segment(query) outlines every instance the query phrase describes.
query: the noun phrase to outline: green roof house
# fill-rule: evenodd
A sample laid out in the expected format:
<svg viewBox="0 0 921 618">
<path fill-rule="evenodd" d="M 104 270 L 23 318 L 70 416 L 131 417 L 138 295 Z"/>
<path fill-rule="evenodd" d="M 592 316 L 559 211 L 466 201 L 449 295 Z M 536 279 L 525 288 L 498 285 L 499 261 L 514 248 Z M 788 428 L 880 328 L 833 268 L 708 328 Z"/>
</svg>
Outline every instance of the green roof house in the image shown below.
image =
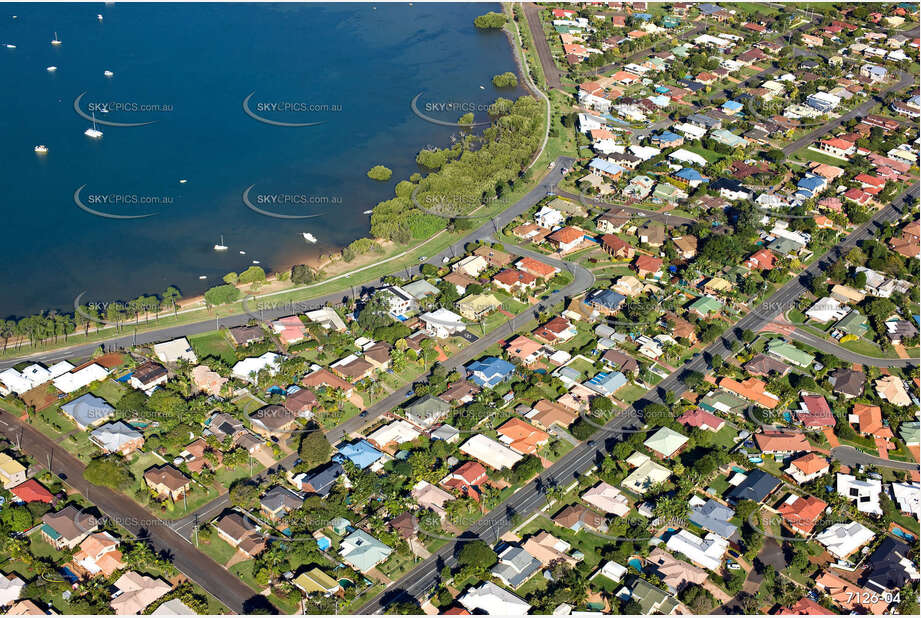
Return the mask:
<svg viewBox="0 0 921 618">
<path fill-rule="evenodd" d="M 903 441 L 909 446 L 921 444 L 921 423 L 916 421 L 912 422 L 904 422 L 899 427 L 899 433 Z"/>
<path fill-rule="evenodd" d="M 362 530 L 358 529 L 342 540 L 339 550 L 340 555 L 344 561 L 360 572 L 365 573 L 384 561 L 389 557 L 393 550 L 389 547 Z"/>
<path fill-rule="evenodd" d="M 725 390 L 717 390 L 707 395 L 701 399 L 698 405 L 703 409 L 709 412 L 717 412 L 743 414 L 749 402 Z"/>
<path fill-rule="evenodd" d="M 639 604 L 643 615 L 659 614 L 664 615 L 668 615 L 672 613 L 679 604 L 675 597 L 660 589 L 637 577 L 631 584 L 629 590 L 631 598 Z"/>
<path fill-rule="evenodd" d="M 862 337 L 869 331 L 869 326 L 866 318 L 856 310 L 852 310 L 834 325 L 835 328 L 849 335 L 853 335 L 857 337 Z"/>
<path fill-rule="evenodd" d="M 667 427 L 662 427 L 654 434 L 644 442 L 644 446 L 657 453 L 664 458 L 669 458 L 680 451 L 681 449 L 688 441 L 687 437 Z"/>
<path fill-rule="evenodd" d="M 702 296 L 695 300 L 688 308 L 689 312 L 697 315 L 702 318 L 706 318 L 713 314 L 717 314 L 723 309 L 723 303 L 711 296 Z"/>
<path fill-rule="evenodd" d="M 800 367 L 805 368 L 811 366 L 815 357 L 807 352 L 801 350 L 792 344 L 778 339 L 769 342 L 765 350 L 769 354 L 783 360 Z"/>
</svg>

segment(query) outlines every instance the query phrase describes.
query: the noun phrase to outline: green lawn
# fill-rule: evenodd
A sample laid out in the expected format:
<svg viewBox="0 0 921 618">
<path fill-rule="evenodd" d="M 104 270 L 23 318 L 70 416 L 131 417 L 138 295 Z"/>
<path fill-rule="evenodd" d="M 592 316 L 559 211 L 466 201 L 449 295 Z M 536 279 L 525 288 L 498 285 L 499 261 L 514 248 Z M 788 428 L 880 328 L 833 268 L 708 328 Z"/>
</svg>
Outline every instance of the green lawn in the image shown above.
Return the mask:
<svg viewBox="0 0 921 618">
<path fill-rule="evenodd" d="M 228 340 L 222 331 L 212 331 L 206 333 L 190 336 L 189 341 L 198 358 L 202 359 L 208 356 L 212 356 L 220 358 L 227 364 L 232 365 L 237 362 L 237 357 L 233 347 Z"/>
<path fill-rule="evenodd" d="M 632 404 L 646 393 L 647 389 L 631 382 L 617 391 L 614 395 L 615 398 L 628 404 Z"/>
<path fill-rule="evenodd" d="M 110 405 L 114 406 L 122 397 L 128 388 L 115 380 L 108 379 L 93 386 L 90 390 L 91 393 L 107 401 Z"/>
<path fill-rule="evenodd" d="M 221 565 L 225 565 L 235 553 L 236 549 L 219 537 L 218 532 L 212 529 L 211 536 L 209 541 L 200 540 L 198 549 L 210 557 L 216 562 Z"/>
<path fill-rule="evenodd" d="M 32 425 L 53 439 L 57 440 L 63 435 L 78 429 L 74 423 L 61 413 L 57 405 L 53 405 L 31 416 Z"/>
<path fill-rule="evenodd" d="M 263 403 L 248 393 L 232 401 L 243 413 L 248 415 L 257 410 L 263 407 Z"/>
</svg>

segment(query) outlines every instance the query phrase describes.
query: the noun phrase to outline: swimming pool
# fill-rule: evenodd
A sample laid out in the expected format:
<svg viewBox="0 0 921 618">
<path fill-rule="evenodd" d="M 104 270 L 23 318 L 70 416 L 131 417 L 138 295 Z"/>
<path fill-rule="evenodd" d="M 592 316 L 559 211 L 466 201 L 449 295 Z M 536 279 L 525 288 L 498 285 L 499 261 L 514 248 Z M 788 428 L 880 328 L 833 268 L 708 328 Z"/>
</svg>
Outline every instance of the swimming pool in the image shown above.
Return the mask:
<svg viewBox="0 0 921 618">
<path fill-rule="evenodd" d="M 643 570 L 643 566 L 642 563 L 639 559 L 634 557 L 628 560 L 628 564 L 642 574 Z"/>
</svg>

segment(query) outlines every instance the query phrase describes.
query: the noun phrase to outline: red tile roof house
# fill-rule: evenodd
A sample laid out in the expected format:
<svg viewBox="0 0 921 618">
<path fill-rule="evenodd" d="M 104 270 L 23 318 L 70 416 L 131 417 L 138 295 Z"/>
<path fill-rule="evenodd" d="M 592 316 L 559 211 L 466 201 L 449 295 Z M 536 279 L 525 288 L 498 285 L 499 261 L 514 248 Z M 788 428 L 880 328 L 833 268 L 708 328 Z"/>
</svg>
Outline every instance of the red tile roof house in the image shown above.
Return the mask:
<svg viewBox="0 0 921 618">
<path fill-rule="evenodd" d="M 875 177 L 865 173 L 860 173 L 853 180 L 861 184 L 862 188 L 867 189 L 875 189 L 880 190 L 884 188 L 886 184 L 886 180 L 884 179 Z"/>
<path fill-rule="evenodd" d="M 873 195 L 857 187 L 847 190 L 843 195 L 843 197 L 848 200 L 856 203 L 860 205 L 868 205 L 873 199 Z"/>
<path fill-rule="evenodd" d="M 634 247 L 619 237 L 613 234 L 606 234 L 601 237 L 601 248 L 612 257 L 624 259 L 632 259 L 636 251 Z"/>
<path fill-rule="evenodd" d="M 820 395 L 804 394 L 799 408 L 796 412 L 797 419 L 805 426 L 809 428 L 834 427 L 837 422 L 826 399 Z"/>
<path fill-rule="evenodd" d="M 576 335 L 578 331 L 569 321 L 560 316 L 556 316 L 534 331 L 534 336 L 548 343 L 567 341 Z"/>
<path fill-rule="evenodd" d="M 547 238 L 551 245 L 555 247 L 560 254 L 565 254 L 573 251 L 579 247 L 584 240 L 585 235 L 583 231 L 577 228 L 571 226 L 567 226 L 550 234 Z"/>
<path fill-rule="evenodd" d="M 807 483 L 828 473 L 830 469 L 829 461 L 824 457 L 815 453 L 809 453 L 792 461 L 790 466 L 784 471 L 800 484 Z"/>
<path fill-rule="evenodd" d="M 856 148 L 854 144 L 845 140 L 838 138 L 832 138 L 819 141 L 818 148 L 821 151 L 843 159 L 847 159 L 856 152 Z"/>
<path fill-rule="evenodd" d="M 700 408 L 697 408 L 684 413 L 676 421 L 688 426 L 715 432 L 719 431 L 725 424 L 724 420 Z"/>
<path fill-rule="evenodd" d="M 829 615 L 829 610 L 809 598 L 804 597 L 790 607 L 781 607 L 776 613 L 779 615 Z"/>
<path fill-rule="evenodd" d="M 642 278 L 656 274 L 661 270 L 663 263 L 662 259 L 640 254 L 636 259 L 633 266 L 637 273 Z"/>
<path fill-rule="evenodd" d="M 474 499 L 479 500 L 479 491 L 477 488 L 488 480 L 487 472 L 484 466 L 478 462 L 472 461 L 468 461 L 461 465 L 446 477 L 442 482 L 445 487 L 461 493 L 465 493 Z"/>
<path fill-rule="evenodd" d="M 829 504 L 813 496 L 802 497 L 791 494 L 777 509 L 778 512 L 790 528 L 804 535 L 811 534 L 816 524 Z"/>
<path fill-rule="evenodd" d="M 880 438 L 888 441 L 894 437 L 890 427 L 883 424 L 881 410 L 879 406 L 863 404 L 855 404 L 853 412 L 849 417 L 849 422 L 857 425 L 857 430 L 861 435 L 874 438 Z"/>
<path fill-rule="evenodd" d="M 274 331 L 282 342 L 288 345 L 302 341 L 306 336 L 306 329 L 304 324 L 298 316 L 288 316 L 272 322 L 272 326 Z"/>
<path fill-rule="evenodd" d="M 560 272 L 559 268 L 544 263 L 538 260 L 529 257 L 525 257 L 518 261 L 515 266 L 519 270 L 532 275 L 538 278 L 546 279 L 551 278 L 555 275 Z"/>
<path fill-rule="evenodd" d="M 777 430 L 764 430 L 763 433 L 759 433 L 754 436 L 756 443 L 761 451 L 766 454 L 791 454 L 799 452 L 810 452 L 814 449 L 802 433 Z"/>
<path fill-rule="evenodd" d="M 30 479 L 25 482 L 12 488 L 9 490 L 15 498 L 14 501 L 20 501 L 25 503 L 42 502 L 49 504 L 53 504 L 54 500 L 54 496 L 43 486 L 34 479 Z"/>
<path fill-rule="evenodd" d="M 761 270 L 771 270 L 775 266 L 777 259 L 774 253 L 766 249 L 760 249 L 749 257 L 745 262 L 745 266 L 752 270 L 756 269 Z"/>
<path fill-rule="evenodd" d="M 318 400 L 315 394 L 307 389 L 302 389 L 286 397 L 284 405 L 289 411 L 298 416 L 308 418 L 312 413 L 313 408 L 318 405 Z"/>
<path fill-rule="evenodd" d="M 509 293 L 514 293 L 519 290 L 531 290 L 535 288 L 536 284 L 536 276 L 516 269 L 506 269 L 495 275 L 492 280 L 493 284 Z"/>
</svg>

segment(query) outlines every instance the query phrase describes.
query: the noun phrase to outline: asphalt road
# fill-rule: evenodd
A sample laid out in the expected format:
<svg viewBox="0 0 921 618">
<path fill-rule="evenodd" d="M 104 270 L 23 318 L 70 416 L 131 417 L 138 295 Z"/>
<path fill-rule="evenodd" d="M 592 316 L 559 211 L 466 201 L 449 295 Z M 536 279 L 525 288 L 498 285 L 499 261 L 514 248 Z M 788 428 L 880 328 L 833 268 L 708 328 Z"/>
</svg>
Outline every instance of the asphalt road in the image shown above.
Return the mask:
<svg viewBox="0 0 921 618">
<path fill-rule="evenodd" d="M 177 569 L 194 581 L 237 614 L 248 613 L 258 607 L 271 607 L 264 598 L 258 595 L 238 578 L 218 565 L 171 529 L 167 523 L 157 518 L 126 495 L 90 483 L 83 478 L 84 464 L 37 430 L 4 411 L 0 411 L 0 429 L 14 444 L 19 443 L 22 451 L 35 459 L 37 465 L 65 478 L 66 482 L 98 507 L 101 512 L 139 538 L 147 538 L 156 550 L 166 552 Z"/>
<path fill-rule="evenodd" d="M 900 72 L 901 76 L 899 81 L 886 87 L 877 95 L 868 97 L 866 101 L 839 117 L 825 123 L 813 131 L 782 148 L 782 150 L 786 155 L 790 155 L 813 143 L 818 139 L 826 136 L 834 128 L 854 118 L 867 116 L 871 109 L 883 102 L 884 98 L 889 92 L 902 90 L 912 85 L 916 78 L 908 72 Z"/>
<path fill-rule="evenodd" d="M 562 88 L 561 79 L 561 72 L 554 62 L 549 43 L 543 31 L 539 15 L 540 7 L 533 3 L 523 3 L 523 8 L 532 40 L 536 50 L 541 64 L 548 90 Z"/>
<path fill-rule="evenodd" d="M 557 195 L 607 209 L 614 208 L 619 208 L 643 218 L 661 222 L 668 226 L 672 226 L 691 225 L 696 223 L 696 219 L 671 214 L 667 212 L 663 212 L 628 206 L 629 205 L 610 202 L 604 200 L 558 190 Z"/>
<path fill-rule="evenodd" d="M 273 308 L 259 309 L 261 300 L 253 301 L 253 314 L 244 313 L 182 325 L 147 331 L 135 334 L 125 325 L 123 333 L 95 343 L 79 345 L 0 360 L 0 370 L 13 366 L 21 361 L 52 363 L 65 359 L 89 358 L 98 347 L 102 346 L 107 350 L 127 349 L 133 346 L 154 343 L 211 331 L 219 327 L 232 327 L 246 324 L 255 317 L 261 320 L 273 320 L 296 312 L 301 313 L 328 305 L 340 304 L 345 298 L 383 285 L 380 277 L 374 279 L 354 282 L 351 290 L 344 290 Z M 439 266 L 443 257 L 452 258 L 463 254 L 465 244 L 492 234 L 495 229 L 500 229 L 521 213 L 532 207 L 558 184 L 562 177 L 562 167 L 571 167 L 575 159 L 561 156 L 556 159 L 554 167 L 546 176 L 541 183 L 515 204 L 439 253 L 429 257 L 428 262 Z M 397 276 L 407 276 L 417 272 L 418 267 L 409 267 L 390 273 Z M 264 302 L 271 305 L 271 298 L 266 298 Z"/>
<path fill-rule="evenodd" d="M 565 486 L 595 465 L 622 435 L 621 430 L 633 424 L 642 408 L 653 403 L 664 404 L 667 390 L 678 395 L 686 389 L 680 378 L 688 372 L 707 373 L 709 360 L 717 355 L 727 359 L 745 330 L 756 332 L 771 322 L 786 308 L 792 307 L 796 299 L 808 290 L 805 284 L 860 241 L 873 235 L 877 222 L 898 220 L 900 212 L 890 204 L 876 213 L 872 219 L 858 228 L 809 267 L 798 277 L 785 284 L 754 310 L 746 315 L 701 353 L 691 358 L 644 395 L 642 399 L 610 421 L 593 439 L 581 444 L 486 515 L 453 542 L 446 545 L 368 603 L 359 612 L 363 614 L 380 613 L 389 604 L 409 596 L 419 598 L 435 587 L 440 580 L 440 571 L 445 565 L 453 567 L 456 563 L 455 556 L 462 543 L 479 538 L 493 544 L 500 535 L 513 527 L 512 515 L 526 517 L 545 504 L 545 494 L 548 487 Z M 899 204 L 907 195 L 917 199 L 921 185 L 915 184 L 894 201 Z"/>
<path fill-rule="evenodd" d="M 916 358 L 878 358 L 859 354 L 802 329 L 796 329 L 791 333 L 790 337 L 828 354 L 832 354 L 850 363 L 859 363 L 866 366 L 885 367 L 902 367 L 917 366 L 920 361 Z"/>
<path fill-rule="evenodd" d="M 882 468 L 886 468 L 902 470 L 918 470 L 918 462 L 908 462 L 886 459 L 870 455 L 850 446 L 845 445 L 831 449 L 831 455 L 837 461 L 847 466 L 864 465 L 870 465 Z"/>
</svg>

